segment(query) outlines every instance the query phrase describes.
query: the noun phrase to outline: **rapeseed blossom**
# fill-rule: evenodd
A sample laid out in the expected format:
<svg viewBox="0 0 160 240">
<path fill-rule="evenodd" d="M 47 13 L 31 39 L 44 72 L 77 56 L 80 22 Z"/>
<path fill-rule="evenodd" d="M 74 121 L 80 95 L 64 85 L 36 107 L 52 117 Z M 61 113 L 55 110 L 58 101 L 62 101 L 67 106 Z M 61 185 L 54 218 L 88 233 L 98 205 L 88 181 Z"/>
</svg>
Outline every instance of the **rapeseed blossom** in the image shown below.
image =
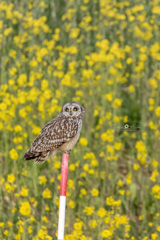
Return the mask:
<svg viewBox="0 0 160 240">
<path fill-rule="evenodd" d="M 84 213 L 86 213 L 88 215 L 92 215 L 94 211 L 94 207 L 92 207 L 86 206 L 84 210 L 83 209 Z"/>
<path fill-rule="evenodd" d="M 10 153 L 10 155 L 11 159 L 16 160 L 18 159 L 18 154 L 16 150 L 15 149 L 11 149 L 9 153 Z"/>
<path fill-rule="evenodd" d="M 42 194 L 44 198 L 49 199 L 51 198 L 51 192 L 47 187 L 43 192 L 43 194 Z"/>
<path fill-rule="evenodd" d="M 47 181 L 46 177 L 44 176 L 39 176 L 39 183 L 41 184 L 45 184 Z"/>
<path fill-rule="evenodd" d="M 88 141 L 84 138 L 80 138 L 80 143 L 82 146 L 86 146 L 88 143 Z"/>
<path fill-rule="evenodd" d="M 160 186 L 159 176 L 160 106 L 159 92 L 160 76 L 159 64 L 160 56 L 159 29 L 159 8 L 158 1 L 111 1 L 83 0 L 77 5 L 72 0 L 60 5 L 53 6 L 49 0 L 37 2 L 31 1 L 19 5 L 13 1 L 0 1 L 0 52 L 1 60 L 0 113 L 0 153 L 2 174 L 0 178 L 1 192 L 2 218 L 0 224 L 0 239 L 13 238 L 18 240 L 23 238 L 36 240 L 43 239 L 53 240 L 52 234 L 57 232 L 58 210 L 61 173 L 61 155 L 57 154 L 53 159 L 47 159 L 46 163 L 40 166 L 34 165 L 32 161 L 23 162 L 24 151 L 36 137 L 47 122 L 56 117 L 59 113 L 63 104 L 69 101 L 77 101 L 84 105 L 86 110 L 80 139 L 70 155 L 66 208 L 65 240 L 69 239 L 92 240 L 101 238 L 106 239 L 137 239 L 137 228 L 139 237 L 144 240 L 160 238 L 159 190 Z"/>
<path fill-rule="evenodd" d="M 30 204 L 27 202 L 22 202 L 19 210 L 20 213 L 25 216 L 29 216 L 31 212 Z"/>
<path fill-rule="evenodd" d="M 9 183 L 13 183 L 15 180 L 15 178 L 14 173 L 13 175 L 12 173 L 8 175 L 7 178 Z"/>
</svg>

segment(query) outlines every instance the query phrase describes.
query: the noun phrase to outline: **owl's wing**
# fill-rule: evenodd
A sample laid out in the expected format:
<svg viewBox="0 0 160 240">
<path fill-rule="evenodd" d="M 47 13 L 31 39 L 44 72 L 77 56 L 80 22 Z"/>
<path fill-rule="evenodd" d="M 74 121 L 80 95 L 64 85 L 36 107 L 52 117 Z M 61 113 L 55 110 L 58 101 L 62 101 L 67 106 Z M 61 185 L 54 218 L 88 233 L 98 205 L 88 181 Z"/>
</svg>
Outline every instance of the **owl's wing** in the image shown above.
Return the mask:
<svg viewBox="0 0 160 240">
<path fill-rule="evenodd" d="M 57 118 L 46 124 L 46 125 L 41 131 L 40 135 L 35 139 L 31 145 L 31 151 L 39 152 L 52 150 L 56 149 L 66 142 L 67 142 L 73 138 L 77 133 L 78 129 L 78 123 L 76 119 L 72 119 L 68 118 L 57 117 Z"/>
</svg>

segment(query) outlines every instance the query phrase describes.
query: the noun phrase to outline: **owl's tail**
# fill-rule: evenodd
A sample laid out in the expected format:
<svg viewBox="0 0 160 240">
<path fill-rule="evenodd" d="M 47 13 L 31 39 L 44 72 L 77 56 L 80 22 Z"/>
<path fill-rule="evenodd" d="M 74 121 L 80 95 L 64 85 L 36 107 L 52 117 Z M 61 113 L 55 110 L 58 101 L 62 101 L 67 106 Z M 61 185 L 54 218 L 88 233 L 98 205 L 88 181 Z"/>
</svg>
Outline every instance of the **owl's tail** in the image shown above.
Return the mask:
<svg viewBox="0 0 160 240">
<path fill-rule="evenodd" d="M 29 160 L 36 159 L 35 163 L 37 164 L 41 163 L 40 164 L 44 163 L 47 158 L 49 154 L 49 151 L 39 152 L 33 152 L 29 149 L 24 155 L 23 158 L 24 156 L 25 160 Z"/>
</svg>

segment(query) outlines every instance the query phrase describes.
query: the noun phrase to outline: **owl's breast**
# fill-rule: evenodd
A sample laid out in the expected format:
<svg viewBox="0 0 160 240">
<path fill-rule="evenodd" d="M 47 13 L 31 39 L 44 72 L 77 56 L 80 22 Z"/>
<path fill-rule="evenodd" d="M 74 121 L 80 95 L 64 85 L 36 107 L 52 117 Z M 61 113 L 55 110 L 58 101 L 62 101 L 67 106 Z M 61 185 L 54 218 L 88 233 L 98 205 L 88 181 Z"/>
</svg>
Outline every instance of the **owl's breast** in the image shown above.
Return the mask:
<svg viewBox="0 0 160 240">
<path fill-rule="evenodd" d="M 82 121 L 80 121 L 79 124 L 78 130 L 76 135 L 68 141 L 61 145 L 58 149 L 63 152 L 68 152 L 73 149 L 73 148 L 77 142 L 80 136 L 80 134 L 82 126 Z"/>
</svg>

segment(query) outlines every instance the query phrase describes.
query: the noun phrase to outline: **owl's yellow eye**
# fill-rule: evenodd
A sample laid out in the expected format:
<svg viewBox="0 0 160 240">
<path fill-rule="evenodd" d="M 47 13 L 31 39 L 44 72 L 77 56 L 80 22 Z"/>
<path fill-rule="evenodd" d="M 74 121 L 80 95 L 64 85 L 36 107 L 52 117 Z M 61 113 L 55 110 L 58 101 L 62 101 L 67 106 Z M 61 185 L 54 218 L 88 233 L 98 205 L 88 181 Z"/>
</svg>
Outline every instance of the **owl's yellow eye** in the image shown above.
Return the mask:
<svg viewBox="0 0 160 240">
<path fill-rule="evenodd" d="M 69 112 L 69 108 L 66 108 L 65 111 L 68 112 Z"/>
<path fill-rule="evenodd" d="M 74 106 L 73 111 L 77 111 L 78 110 L 76 106 L 75 108 Z"/>
</svg>

